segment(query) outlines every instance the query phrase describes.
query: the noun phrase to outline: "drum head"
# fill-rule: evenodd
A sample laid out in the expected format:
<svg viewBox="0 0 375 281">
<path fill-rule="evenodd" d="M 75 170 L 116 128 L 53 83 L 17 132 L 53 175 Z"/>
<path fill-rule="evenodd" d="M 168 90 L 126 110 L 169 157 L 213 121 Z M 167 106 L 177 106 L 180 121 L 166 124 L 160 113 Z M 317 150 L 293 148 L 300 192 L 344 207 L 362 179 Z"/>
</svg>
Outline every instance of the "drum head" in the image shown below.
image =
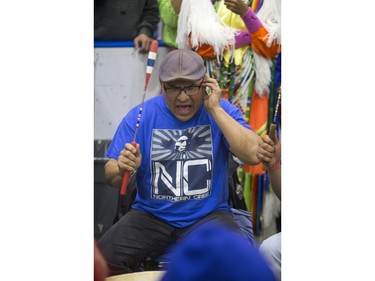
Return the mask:
<svg viewBox="0 0 375 281">
<path fill-rule="evenodd" d="M 165 272 L 166 271 L 146 271 L 142 272 L 139 272 L 117 275 L 106 278 L 106 281 L 159 281 Z"/>
</svg>

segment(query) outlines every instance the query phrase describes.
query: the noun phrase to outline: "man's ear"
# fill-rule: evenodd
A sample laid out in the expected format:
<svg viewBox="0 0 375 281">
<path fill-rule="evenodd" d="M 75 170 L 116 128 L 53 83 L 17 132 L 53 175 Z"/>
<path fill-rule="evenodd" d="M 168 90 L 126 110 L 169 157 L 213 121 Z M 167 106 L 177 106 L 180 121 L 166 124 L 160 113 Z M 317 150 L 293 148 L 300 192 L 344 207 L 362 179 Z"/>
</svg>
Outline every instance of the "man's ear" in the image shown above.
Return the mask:
<svg viewBox="0 0 375 281">
<path fill-rule="evenodd" d="M 164 86 L 163 82 L 159 81 L 160 83 L 161 89 L 161 93 L 164 94 L 165 94 Z"/>
</svg>

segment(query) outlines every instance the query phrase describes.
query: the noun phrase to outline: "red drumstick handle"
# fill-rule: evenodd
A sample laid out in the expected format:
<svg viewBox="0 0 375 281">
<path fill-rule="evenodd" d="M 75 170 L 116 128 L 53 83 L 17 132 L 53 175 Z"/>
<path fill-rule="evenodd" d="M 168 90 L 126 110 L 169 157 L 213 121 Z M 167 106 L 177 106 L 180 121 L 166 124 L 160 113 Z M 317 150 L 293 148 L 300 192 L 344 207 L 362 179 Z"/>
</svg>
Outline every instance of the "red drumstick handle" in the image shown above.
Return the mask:
<svg viewBox="0 0 375 281">
<path fill-rule="evenodd" d="M 125 195 L 127 190 L 128 184 L 130 177 L 130 172 L 128 171 L 126 171 L 122 180 L 121 190 L 120 191 L 120 195 Z M 136 147 L 136 143 L 134 140 L 131 144 L 134 146 L 132 147 Z"/>
</svg>

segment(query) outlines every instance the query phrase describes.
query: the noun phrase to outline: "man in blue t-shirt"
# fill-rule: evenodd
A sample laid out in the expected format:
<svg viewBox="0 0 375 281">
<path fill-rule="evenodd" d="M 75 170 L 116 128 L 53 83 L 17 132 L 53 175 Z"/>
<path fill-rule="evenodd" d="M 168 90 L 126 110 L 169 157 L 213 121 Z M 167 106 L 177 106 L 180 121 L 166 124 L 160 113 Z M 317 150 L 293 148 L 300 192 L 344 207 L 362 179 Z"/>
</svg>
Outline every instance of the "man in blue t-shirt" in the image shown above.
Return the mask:
<svg viewBox="0 0 375 281">
<path fill-rule="evenodd" d="M 109 159 L 105 166 L 105 174 L 108 184 L 115 187 L 120 187 L 125 172 L 136 173 L 137 195 L 131 210 L 106 232 L 97 244 L 108 263 L 112 275 L 131 272 L 133 267 L 148 256 L 172 244 L 183 234 L 208 221 L 223 223 L 239 230 L 239 228 L 231 213 L 228 203 L 229 190 L 228 185 L 228 175 L 229 153 L 231 152 L 246 164 L 254 165 L 260 162 L 257 156 L 262 140 L 246 123 L 240 111 L 227 101 L 220 98 L 221 90 L 216 80 L 207 76 L 204 62 L 198 54 L 189 50 L 178 49 L 167 54 L 161 64 L 159 70 L 159 79 L 161 83 L 162 95 L 147 100 L 143 105 L 142 114 L 138 126 L 137 123 L 140 107 L 133 108 L 124 118 L 118 128 L 107 152 Z M 136 147 L 131 144 L 133 137 L 137 126 Z"/>
</svg>

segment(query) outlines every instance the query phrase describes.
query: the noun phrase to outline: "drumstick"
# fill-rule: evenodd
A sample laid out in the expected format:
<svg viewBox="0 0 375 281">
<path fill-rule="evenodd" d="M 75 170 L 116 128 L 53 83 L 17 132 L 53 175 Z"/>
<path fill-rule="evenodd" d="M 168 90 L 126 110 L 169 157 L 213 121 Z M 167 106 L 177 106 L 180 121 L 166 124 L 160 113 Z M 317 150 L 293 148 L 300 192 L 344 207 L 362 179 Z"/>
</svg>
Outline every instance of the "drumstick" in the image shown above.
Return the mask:
<svg viewBox="0 0 375 281">
<path fill-rule="evenodd" d="M 276 127 L 277 118 L 278 114 L 278 110 L 281 100 L 281 85 L 278 90 L 278 95 L 276 104 L 275 108 L 274 117 L 272 122 L 270 126 L 269 132 L 268 134 L 273 141 L 275 141 Z M 263 162 L 262 168 L 263 170 L 267 170 L 269 165 L 264 163 Z"/>
<path fill-rule="evenodd" d="M 146 72 L 146 76 L 142 101 L 139 112 L 137 121 L 133 140 L 131 144 L 135 147 L 136 147 L 136 138 L 138 131 L 141 116 L 146 93 L 148 85 L 154 65 L 156 59 L 158 47 L 158 42 L 157 40 L 153 40 L 151 44 L 150 50 L 148 56 Z M 130 176 L 130 172 L 126 171 L 123 178 L 120 193 L 121 195 L 125 195 L 126 193 L 129 180 Z"/>
</svg>

